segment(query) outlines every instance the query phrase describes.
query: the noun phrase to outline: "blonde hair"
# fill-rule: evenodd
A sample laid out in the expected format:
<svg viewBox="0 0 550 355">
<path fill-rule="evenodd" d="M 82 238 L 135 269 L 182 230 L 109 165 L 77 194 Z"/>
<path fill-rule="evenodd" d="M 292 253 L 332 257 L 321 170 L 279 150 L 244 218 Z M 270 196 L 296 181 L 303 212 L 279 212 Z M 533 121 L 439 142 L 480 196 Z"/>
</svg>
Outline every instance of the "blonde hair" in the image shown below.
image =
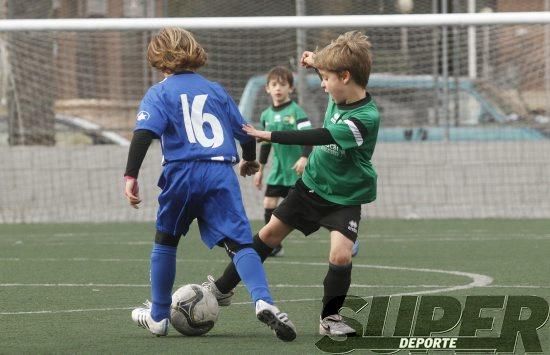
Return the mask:
<svg viewBox="0 0 550 355">
<path fill-rule="evenodd" d="M 147 59 L 151 66 L 165 73 L 169 74 L 186 70 L 195 70 L 203 66 L 207 60 L 207 53 L 195 39 L 192 33 L 180 28 L 163 28 L 158 34 L 154 35 L 149 43 L 147 51 Z"/>
<path fill-rule="evenodd" d="M 314 60 L 315 66 L 319 69 L 340 73 L 346 70 L 350 72 L 352 80 L 359 85 L 363 87 L 367 86 L 372 64 L 371 44 L 367 36 L 358 31 L 350 31 L 341 35 L 335 40 L 325 47 L 317 51 Z"/>
</svg>

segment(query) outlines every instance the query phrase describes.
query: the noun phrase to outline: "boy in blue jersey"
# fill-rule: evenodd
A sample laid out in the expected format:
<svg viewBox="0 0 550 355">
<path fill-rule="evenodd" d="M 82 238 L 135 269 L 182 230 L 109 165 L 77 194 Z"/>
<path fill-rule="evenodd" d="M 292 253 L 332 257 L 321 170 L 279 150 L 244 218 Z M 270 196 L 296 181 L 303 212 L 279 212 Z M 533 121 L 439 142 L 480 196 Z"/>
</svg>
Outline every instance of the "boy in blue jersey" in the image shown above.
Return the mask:
<svg viewBox="0 0 550 355">
<path fill-rule="evenodd" d="M 282 341 L 292 341 L 296 336 L 294 325 L 273 303 L 262 264 L 256 251 L 251 247 L 252 239 L 251 229 L 243 205 L 237 178 L 232 165 L 239 161 L 235 140 L 239 141 L 243 151 L 243 159 L 239 163 L 240 176 L 249 176 L 258 171 L 255 153 L 255 140 L 244 133 L 241 127 L 246 123 L 230 96 L 219 84 L 211 82 L 194 72 L 206 63 L 207 54 L 190 32 L 177 28 L 165 28 L 152 38 L 147 51 L 147 59 L 151 65 L 164 73 L 165 79 L 148 90 L 141 102 L 129 154 L 125 177 L 125 194 L 130 204 L 136 209 L 140 201 L 137 180 L 139 170 L 152 139 L 160 137 L 164 161 L 164 167 L 158 183 L 161 190 L 156 225 L 156 234 L 151 256 L 150 276 L 151 286 L 151 299 L 150 307 L 134 309 L 131 316 L 134 322 L 158 336 L 167 336 L 170 312 L 171 295 L 176 269 L 176 249 L 181 236 L 186 234 L 192 221 L 197 218 L 202 240 L 210 248 L 219 245 L 226 249 L 255 304 L 257 318 L 272 328 Z"/>
</svg>

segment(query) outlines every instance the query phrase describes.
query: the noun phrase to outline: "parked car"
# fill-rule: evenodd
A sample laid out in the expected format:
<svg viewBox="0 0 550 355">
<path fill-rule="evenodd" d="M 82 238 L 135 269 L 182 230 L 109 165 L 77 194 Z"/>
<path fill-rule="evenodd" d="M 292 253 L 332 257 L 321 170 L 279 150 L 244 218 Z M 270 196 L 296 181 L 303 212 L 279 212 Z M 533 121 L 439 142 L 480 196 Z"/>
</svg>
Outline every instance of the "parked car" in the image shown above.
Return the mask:
<svg viewBox="0 0 550 355">
<path fill-rule="evenodd" d="M 379 141 L 427 140 L 502 140 L 545 139 L 544 135 L 535 129 L 527 127 L 503 127 L 507 117 L 502 109 L 476 88 L 475 82 L 468 78 L 461 78 L 457 81 L 450 77 L 448 84 L 449 99 L 448 103 L 449 111 L 447 120 L 441 107 L 437 113 L 434 109 L 436 100 L 442 101 L 443 82 L 440 78 L 437 82 L 432 75 L 402 75 L 373 73 L 370 77 L 368 85 L 369 91 L 372 93 L 382 115 L 382 126 L 379 133 Z M 265 75 L 259 75 L 250 78 L 239 101 L 239 108 L 244 117 L 254 123 L 258 123 L 261 112 L 270 105 L 269 97 L 265 92 Z M 327 95 L 320 86 L 320 79 L 316 74 L 308 73 L 306 77 L 307 88 L 304 94 L 305 99 L 302 105 L 315 126 L 321 126 L 327 101 Z"/>
<path fill-rule="evenodd" d="M 82 118 L 64 115 L 56 115 L 54 124 L 56 145 L 86 145 L 109 144 L 124 146 L 129 146 L 129 140 L 115 132 L 103 129 L 98 125 Z M 8 145 L 8 140 L 7 117 L 0 117 L 0 145 Z"/>
</svg>

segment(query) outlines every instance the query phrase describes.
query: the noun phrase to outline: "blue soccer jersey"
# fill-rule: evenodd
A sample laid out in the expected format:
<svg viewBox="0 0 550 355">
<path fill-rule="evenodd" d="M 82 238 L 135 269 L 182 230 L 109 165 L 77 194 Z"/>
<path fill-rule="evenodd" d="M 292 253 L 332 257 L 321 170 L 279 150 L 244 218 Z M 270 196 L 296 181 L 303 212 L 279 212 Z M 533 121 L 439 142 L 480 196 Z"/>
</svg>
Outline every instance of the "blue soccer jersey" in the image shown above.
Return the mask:
<svg viewBox="0 0 550 355">
<path fill-rule="evenodd" d="M 207 160 L 237 162 L 238 158 L 235 139 L 242 143 L 246 143 L 252 139 L 243 132 L 242 127 L 246 122 L 231 97 L 219 84 L 209 81 L 202 76 L 193 72 L 182 72 L 168 77 L 164 80 L 150 88 L 141 102 L 136 124 L 135 130 L 144 129 L 152 131 L 161 138 L 162 150 L 165 162 Z"/>
<path fill-rule="evenodd" d="M 251 230 L 242 202 L 238 180 L 231 164 L 237 162 L 238 156 L 235 139 L 245 144 L 253 139 L 242 130 L 242 125 L 246 123 L 231 97 L 219 84 L 210 81 L 192 71 L 172 75 L 150 88 L 142 100 L 139 111 L 135 130 L 144 129 L 154 132 L 161 140 L 165 166 L 157 185 L 163 190 L 159 196 L 159 209 L 157 215 L 157 230 L 168 234 L 177 236 L 186 234 L 193 220 L 198 219 L 202 239 L 211 248 L 226 237 L 232 239 L 240 244 L 249 244 L 252 240 Z"/>
</svg>

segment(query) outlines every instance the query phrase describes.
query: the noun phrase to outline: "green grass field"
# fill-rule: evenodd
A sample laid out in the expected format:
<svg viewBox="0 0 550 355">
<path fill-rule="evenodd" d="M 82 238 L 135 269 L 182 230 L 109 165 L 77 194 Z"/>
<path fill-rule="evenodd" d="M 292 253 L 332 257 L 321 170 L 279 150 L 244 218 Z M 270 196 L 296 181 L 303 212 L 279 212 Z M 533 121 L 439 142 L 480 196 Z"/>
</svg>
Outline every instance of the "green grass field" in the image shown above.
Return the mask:
<svg viewBox="0 0 550 355">
<path fill-rule="evenodd" d="M 149 297 L 148 272 L 154 224 L 118 224 L 0 225 L 0 319 L 2 326 L 0 334 L 0 354 L 37 353 L 108 353 L 119 354 L 156 353 L 306 354 L 321 353 L 314 344 L 321 338 L 318 334 L 318 321 L 323 279 L 327 268 L 328 236 L 325 230 L 306 238 L 295 232 L 285 242 L 285 257 L 268 260 L 265 265 L 274 296 L 281 308 L 288 313 L 298 329 L 298 338 L 293 343 L 284 343 L 276 339 L 269 329 L 257 321 L 245 289 L 238 286 L 233 306 L 221 309 L 219 321 L 211 332 L 202 337 L 184 337 L 172 329 L 167 338 L 157 338 L 132 324 L 130 310 Z M 550 300 L 550 220 L 368 220 L 362 223 L 360 253 L 355 259 L 350 294 L 365 297 L 414 293 L 457 296 L 478 295 L 535 295 Z M 221 248 L 210 251 L 201 243 L 197 229 L 193 228 L 189 236 L 179 244 L 176 287 L 187 283 L 202 283 L 208 274 L 219 275 L 229 260 Z M 549 328 L 547 323 L 539 332 L 545 352 L 550 353 Z"/>
</svg>

